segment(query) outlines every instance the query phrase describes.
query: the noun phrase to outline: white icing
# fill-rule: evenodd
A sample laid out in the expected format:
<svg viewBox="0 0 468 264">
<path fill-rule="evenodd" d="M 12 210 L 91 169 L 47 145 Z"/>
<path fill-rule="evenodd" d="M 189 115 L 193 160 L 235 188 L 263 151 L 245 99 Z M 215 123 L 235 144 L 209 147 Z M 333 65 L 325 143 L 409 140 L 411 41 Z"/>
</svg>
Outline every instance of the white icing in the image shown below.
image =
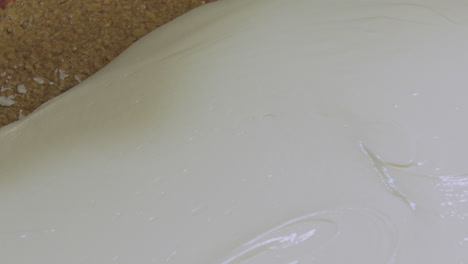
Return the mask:
<svg viewBox="0 0 468 264">
<path fill-rule="evenodd" d="M 160 28 L 135 44 L 100 72 L 20 121 L 0 129 L 0 263 L 191 263 L 195 264 L 414 263 L 468 263 L 468 178 L 466 160 L 468 59 L 468 6 L 458 1 L 394 1 L 222 0 L 197 9 Z"/>
</svg>

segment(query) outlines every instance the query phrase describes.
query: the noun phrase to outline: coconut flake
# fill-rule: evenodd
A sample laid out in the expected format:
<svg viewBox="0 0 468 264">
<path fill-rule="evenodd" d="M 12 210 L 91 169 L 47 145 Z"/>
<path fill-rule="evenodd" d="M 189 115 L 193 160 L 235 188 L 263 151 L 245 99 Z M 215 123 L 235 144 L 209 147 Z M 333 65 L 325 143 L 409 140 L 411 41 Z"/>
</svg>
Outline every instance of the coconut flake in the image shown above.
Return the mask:
<svg viewBox="0 0 468 264">
<path fill-rule="evenodd" d="M 81 82 L 81 79 L 78 77 L 80 76 L 74 75 L 74 79 L 79 82 Z"/>
<path fill-rule="evenodd" d="M 36 83 L 40 84 L 44 84 L 44 79 L 40 77 L 34 77 L 33 79 Z"/>
<path fill-rule="evenodd" d="M 0 96 L 0 106 L 5 106 L 7 107 L 12 105 L 16 102 L 12 100 L 14 97 L 13 95 L 10 96 Z"/>
<path fill-rule="evenodd" d="M 25 86 L 26 85 L 20 84 L 17 86 L 17 92 L 23 94 L 27 92 L 27 90 Z"/>
<path fill-rule="evenodd" d="M 3 87 L 3 85 L 0 89 L 0 92 L 3 92 L 7 90 L 11 90 L 11 88 L 9 87 Z"/>
<path fill-rule="evenodd" d="M 60 69 L 58 69 L 59 74 L 59 78 L 62 80 L 63 80 L 70 75 L 68 74 L 66 74 L 64 70 Z"/>
<path fill-rule="evenodd" d="M 23 114 L 23 110 L 21 109 L 19 110 L 18 119 L 20 120 L 24 118 L 26 116 L 24 115 Z"/>
</svg>

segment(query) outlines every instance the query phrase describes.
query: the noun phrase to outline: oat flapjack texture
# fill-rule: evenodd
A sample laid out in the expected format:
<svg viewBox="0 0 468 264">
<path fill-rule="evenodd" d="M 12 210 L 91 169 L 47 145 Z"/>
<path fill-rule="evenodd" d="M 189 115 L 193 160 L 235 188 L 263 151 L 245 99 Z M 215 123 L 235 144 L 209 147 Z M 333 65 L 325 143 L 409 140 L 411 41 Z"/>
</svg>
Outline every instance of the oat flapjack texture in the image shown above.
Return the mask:
<svg viewBox="0 0 468 264">
<path fill-rule="evenodd" d="M 82 0 L 78 1 L 66 0 L 18 0 L 9 2 L 0 11 L 0 127 L 10 123 L 30 113 L 45 102 L 69 89 L 100 69 L 134 42 L 152 30 L 194 8 L 214 0 Z"/>
</svg>

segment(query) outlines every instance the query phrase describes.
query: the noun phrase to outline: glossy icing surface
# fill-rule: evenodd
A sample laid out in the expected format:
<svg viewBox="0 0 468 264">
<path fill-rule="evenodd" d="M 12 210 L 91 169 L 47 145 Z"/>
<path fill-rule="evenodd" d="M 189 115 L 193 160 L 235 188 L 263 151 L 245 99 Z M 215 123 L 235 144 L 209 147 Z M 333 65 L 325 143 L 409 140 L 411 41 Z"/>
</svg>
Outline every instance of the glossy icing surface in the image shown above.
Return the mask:
<svg viewBox="0 0 468 264">
<path fill-rule="evenodd" d="M 21 121 L 0 129 L 0 262 L 5 263 L 128 263 L 259 264 L 350 263 L 468 263 L 468 168 L 466 164 L 467 134 L 468 5 L 458 1 L 389 1 L 223 0 L 195 10 L 159 29 L 134 45 L 102 71 Z"/>
</svg>

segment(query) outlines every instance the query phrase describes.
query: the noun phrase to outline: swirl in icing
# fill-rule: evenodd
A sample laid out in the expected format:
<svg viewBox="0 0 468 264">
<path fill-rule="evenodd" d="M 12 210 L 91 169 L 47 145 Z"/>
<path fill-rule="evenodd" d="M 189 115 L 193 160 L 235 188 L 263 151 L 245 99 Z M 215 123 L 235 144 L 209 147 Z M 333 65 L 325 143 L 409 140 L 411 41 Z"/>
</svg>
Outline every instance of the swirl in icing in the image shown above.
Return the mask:
<svg viewBox="0 0 468 264">
<path fill-rule="evenodd" d="M 160 28 L 136 43 L 100 72 L 20 121 L 0 129 L 0 263 L 171 263 L 216 264 L 393 263 L 468 263 L 468 168 L 466 164 L 467 126 L 468 6 L 459 1 L 295 0 L 220 0 L 197 9 Z"/>
</svg>

